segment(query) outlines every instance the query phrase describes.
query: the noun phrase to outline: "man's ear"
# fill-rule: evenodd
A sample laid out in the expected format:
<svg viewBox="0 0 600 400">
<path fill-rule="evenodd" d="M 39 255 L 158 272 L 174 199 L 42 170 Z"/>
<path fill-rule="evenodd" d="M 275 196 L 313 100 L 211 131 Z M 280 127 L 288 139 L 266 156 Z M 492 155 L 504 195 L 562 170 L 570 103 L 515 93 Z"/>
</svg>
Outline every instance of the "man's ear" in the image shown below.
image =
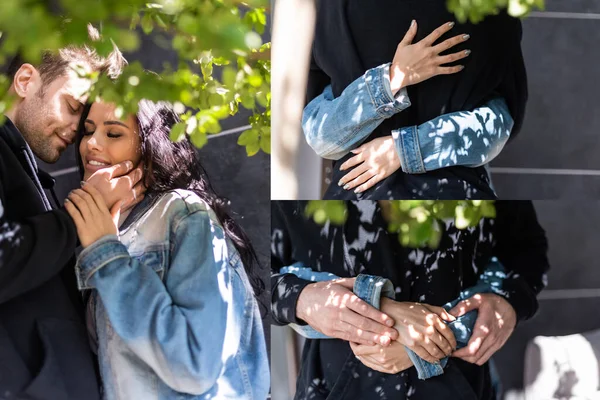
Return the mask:
<svg viewBox="0 0 600 400">
<path fill-rule="evenodd" d="M 37 90 L 37 84 L 40 78 L 39 74 L 36 68 L 30 64 L 26 63 L 21 65 L 21 66 L 15 74 L 13 81 L 13 88 L 16 94 L 21 98 L 25 98 L 31 90 Z"/>
</svg>

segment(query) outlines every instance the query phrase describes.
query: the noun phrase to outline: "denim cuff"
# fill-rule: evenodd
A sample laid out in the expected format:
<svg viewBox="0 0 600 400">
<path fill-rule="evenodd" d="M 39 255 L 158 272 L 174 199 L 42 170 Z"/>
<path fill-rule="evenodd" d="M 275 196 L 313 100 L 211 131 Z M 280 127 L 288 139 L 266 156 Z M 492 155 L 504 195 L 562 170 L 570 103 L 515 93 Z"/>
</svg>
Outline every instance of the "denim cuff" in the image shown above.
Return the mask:
<svg viewBox="0 0 600 400">
<path fill-rule="evenodd" d="M 106 235 L 101 238 L 86 248 L 80 254 L 76 266 L 76 274 L 79 290 L 91 289 L 90 280 L 93 274 L 111 262 L 123 258 L 128 258 L 129 254 L 126 247 L 119 241 L 117 235 Z"/>
<path fill-rule="evenodd" d="M 402 88 L 395 96 L 392 95 L 389 70 L 390 68 L 390 62 L 368 70 L 365 74 L 365 81 L 374 106 L 378 114 L 385 118 L 389 118 L 395 114 L 402 111 L 411 106 L 411 103 L 406 88 Z"/>
<path fill-rule="evenodd" d="M 425 173 L 426 171 L 420 149 L 420 145 L 418 135 L 418 126 L 411 126 L 392 131 L 392 136 L 394 140 L 396 149 L 401 162 L 401 168 L 405 173 L 416 174 Z"/>
<path fill-rule="evenodd" d="M 405 349 L 408 355 L 417 371 L 418 378 L 421 380 L 425 380 L 435 376 L 438 376 L 444 374 L 444 368 L 447 364 L 448 358 L 446 357 L 442 359 L 437 362 L 433 363 L 428 362 L 419 357 L 414 351 L 405 346 Z"/>
</svg>

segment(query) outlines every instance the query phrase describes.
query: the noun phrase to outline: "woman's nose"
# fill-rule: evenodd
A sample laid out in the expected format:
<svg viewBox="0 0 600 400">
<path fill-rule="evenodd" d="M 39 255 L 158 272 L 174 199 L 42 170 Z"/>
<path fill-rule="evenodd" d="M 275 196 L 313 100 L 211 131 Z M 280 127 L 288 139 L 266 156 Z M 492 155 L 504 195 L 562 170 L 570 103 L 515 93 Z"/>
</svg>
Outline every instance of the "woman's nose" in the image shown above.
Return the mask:
<svg viewBox="0 0 600 400">
<path fill-rule="evenodd" d="M 87 142 L 88 151 L 89 150 L 94 150 L 98 151 L 102 150 L 102 146 L 97 137 L 95 136 L 97 135 L 92 135 Z"/>
</svg>

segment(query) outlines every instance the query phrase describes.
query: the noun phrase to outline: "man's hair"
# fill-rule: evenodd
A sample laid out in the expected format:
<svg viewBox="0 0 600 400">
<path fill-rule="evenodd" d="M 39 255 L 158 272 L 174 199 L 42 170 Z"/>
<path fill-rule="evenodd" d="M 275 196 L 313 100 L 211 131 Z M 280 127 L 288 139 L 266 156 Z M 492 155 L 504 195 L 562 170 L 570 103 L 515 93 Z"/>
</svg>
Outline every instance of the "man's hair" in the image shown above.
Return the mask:
<svg viewBox="0 0 600 400">
<path fill-rule="evenodd" d="M 116 79 L 121 73 L 123 68 L 127 63 L 119 49 L 115 45 L 113 51 L 106 57 L 101 56 L 91 47 L 85 45 L 83 46 L 69 46 L 60 49 L 56 52 L 48 51 L 43 52 L 40 64 L 36 66 L 42 80 L 41 95 L 43 95 L 44 89 L 55 80 L 66 75 L 71 64 L 82 64 L 102 74 L 106 74 L 112 79 Z M 10 63 L 6 72 L 12 80 L 24 61 L 21 56 L 17 55 Z M 98 32 L 90 25 L 88 25 L 88 35 L 91 40 L 95 41 L 99 40 Z"/>
</svg>

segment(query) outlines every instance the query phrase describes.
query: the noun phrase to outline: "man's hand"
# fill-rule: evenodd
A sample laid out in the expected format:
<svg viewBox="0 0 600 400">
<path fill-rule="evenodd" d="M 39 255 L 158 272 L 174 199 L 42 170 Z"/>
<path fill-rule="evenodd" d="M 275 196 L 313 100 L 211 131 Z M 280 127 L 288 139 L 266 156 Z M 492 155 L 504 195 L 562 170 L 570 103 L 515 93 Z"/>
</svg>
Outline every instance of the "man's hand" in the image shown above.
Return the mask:
<svg viewBox="0 0 600 400">
<path fill-rule="evenodd" d="M 397 341 L 393 341 L 390 346 L 384 347 L 377 345 L 363 345 L 354 343 L 350 343 L 351 348 L 356 357 L 366 366 L 377 371 L 389 374 L 395 374 L 403 371 L 413 366 L 413 364 L 406 351 L 404 345 Z"/>
<path fill-rule="evenodd" d="M 398 333 L 392 328 L 394 321 L 389 317 L 356 296 L 352 291 L 355 278 L 313 283 L 306 286 L 299 295 L 296 307 L 296 315 L 316 330 L 328 336 L 352 342 L 364 344 L 379 344 L 386 346 L 398 337 Z"/>
<path fill-rule="evenodd" d="M 450 312 L 453 316 L 458 317 L 463 315 L 472 310 L 478 309 L 478 315 L 472 335 L 467 346 L 454 352 L 452 356 L 481 366 L 488 361 L 490 357 L 504 345 L 514 330 L 516 323 L 516 313 L 512 306 L 502 297 L 498 295 L 486 293 L 487 294 L 477 294 L 466 300 L 460 301 Z"/>
<path fill-rule="evenodd" d="M 108 208 L 112 210 L 113 206 L 122 200 L 121 210 L 123 211 L 132 207 L 141 201 L 145 193 L 146 189 L 141 180 L 143 175 L 141 167 L 133 169 L 133 165 L 131 161 L 126 161 L 97 171 L 89 177 L 86 183 L 97 189 L 101 194 Z"/>
<path fill-rule="evenodd" d="M 396 323 L 395 327 L 399 334 L 399 342 L 412 350 L 421 358 L 429 362 L 436 362 L 445 357 L 451 355 L 456 346 L 456 341 L 453 333 L 444 321 L 450 322 L 456 320 L 441 307 L 434 306 L 421 303 L 403 302 L 397 302 L 386 298 L 381 301 L 381 310 L 394 319 Z"/>
</svg>

